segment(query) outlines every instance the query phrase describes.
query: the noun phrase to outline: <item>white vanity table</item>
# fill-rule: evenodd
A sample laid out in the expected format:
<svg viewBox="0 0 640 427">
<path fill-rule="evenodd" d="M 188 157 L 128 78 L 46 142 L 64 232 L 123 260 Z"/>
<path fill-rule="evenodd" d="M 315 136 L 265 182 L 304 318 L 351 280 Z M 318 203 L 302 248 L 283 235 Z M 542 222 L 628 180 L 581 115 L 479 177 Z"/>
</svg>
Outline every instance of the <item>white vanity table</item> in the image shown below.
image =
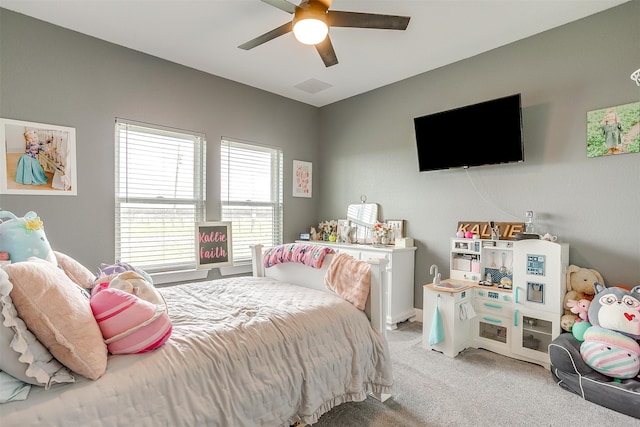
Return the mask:
<svg viewBox="0 0 640 427">
<path fill-rule="evenodd" d="M 387 297 L 388 305 L 386 324 L 388 329 L 397 329 L 397 323 L 405 321 L 415 316 L 414 303 L 414 283 L 415 255 L 416 247 L 409 247 L 397 248 L 393 245 L 377 246 L 362 244 L 336 243 L 325 241 L 296 241 L 300 243 L 316 244 L 332 248 L 338 253 L 345 253 L 359 260 L 368 260 L 372 258 L 385 258 L 388 262 L 388 269 L 389 273 L 387 285 L 388 293 Z"/>
</svg>

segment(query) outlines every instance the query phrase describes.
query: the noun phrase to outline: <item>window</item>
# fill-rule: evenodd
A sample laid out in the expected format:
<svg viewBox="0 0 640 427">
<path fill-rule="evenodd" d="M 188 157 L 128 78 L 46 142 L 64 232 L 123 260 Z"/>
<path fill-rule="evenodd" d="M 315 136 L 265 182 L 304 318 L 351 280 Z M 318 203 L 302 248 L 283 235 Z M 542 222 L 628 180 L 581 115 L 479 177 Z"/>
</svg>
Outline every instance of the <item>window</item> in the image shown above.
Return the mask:
<svg viewBox="0 0 640 427">
<path fill-rule="evenodd" d="M 115 220 L 116 240 L 115 255 L 116 259 L 129 263 L 150 273 L 196 269 L 196 222 L 205 221 L 205 139 L 203 134 L 116 119 L 115 145 L 116 149 L 116 186 Z"/>
<path fill-rule="evenodd" d="M 232 221 L 232 248 L 234 256 L 234 263 L 251 260 L 250 244 L 262 244 L 266 246 L 274 246 L 282 243 L 283 201 L 283 156 L 281 150 L 252 144 L 222 139 L 221 144 L 221 189 L 222 221 Z"/>
</svg>

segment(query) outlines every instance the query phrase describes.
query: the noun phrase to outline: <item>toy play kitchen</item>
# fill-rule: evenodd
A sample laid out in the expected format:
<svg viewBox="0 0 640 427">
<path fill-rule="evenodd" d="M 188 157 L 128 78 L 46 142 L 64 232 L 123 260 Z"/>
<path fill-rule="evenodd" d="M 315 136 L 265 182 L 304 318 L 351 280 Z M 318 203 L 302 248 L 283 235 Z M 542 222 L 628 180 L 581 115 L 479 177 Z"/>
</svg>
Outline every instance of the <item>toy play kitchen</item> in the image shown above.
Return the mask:
<svg viewBox="0 0 640 427">
<path fill-rule="evenodd" d="M 423 347 L 441 352 L 448 357 L 454 357 L 467 347 L 482 348 L 549 368 L 548 344 L 561 333 L 560 320 L 563 313 L 562 300 L 566 292 L 566 270 L 569 258 L 569 245 L 550 240 L 526 238 L 522 240 L 472 238 L 451 238 L 449 279 L 442 279 L 436 265 L 431 267 L 434 282 L 424 286 L 423 301 Z"/>
</svg>

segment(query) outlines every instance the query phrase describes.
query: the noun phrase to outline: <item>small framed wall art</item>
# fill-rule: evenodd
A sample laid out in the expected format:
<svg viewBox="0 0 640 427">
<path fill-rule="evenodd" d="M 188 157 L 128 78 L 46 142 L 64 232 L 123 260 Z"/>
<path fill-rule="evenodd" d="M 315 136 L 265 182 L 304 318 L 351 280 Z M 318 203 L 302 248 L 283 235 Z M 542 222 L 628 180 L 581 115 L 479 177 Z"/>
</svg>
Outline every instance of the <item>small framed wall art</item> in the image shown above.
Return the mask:
<svg viewBox="0 0 640 427">
<path fill-rule="evenodd" d="M 635 102 L 624 104 L 587 112 L 587 157 L 596 157 L 621 154 L 634 153 L 640 153 L 640 102 Z"/>
<path fill-rule="evenodd" d="M 0 164 L 3 171 L 0 175 L 0 194 L 43 195 L 77 195 L 76 164 L 76 137 L 75 128 L 32 122 L 0 118 L 0 140 L 3 144 L 0 148 Z"/>
<path fill-rule="evenodd" d="M 312 163 L 298 160 L 293 160 L 293 192 L 292 196 L 295 197 L 312 198 Z"/>
</svg>

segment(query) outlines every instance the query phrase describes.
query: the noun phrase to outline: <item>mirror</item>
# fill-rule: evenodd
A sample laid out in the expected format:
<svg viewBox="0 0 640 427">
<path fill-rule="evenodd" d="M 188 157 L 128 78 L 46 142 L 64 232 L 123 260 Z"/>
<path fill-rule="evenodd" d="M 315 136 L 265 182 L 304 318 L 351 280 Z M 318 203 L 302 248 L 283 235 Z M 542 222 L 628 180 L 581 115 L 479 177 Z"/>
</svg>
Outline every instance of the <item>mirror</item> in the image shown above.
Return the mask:
<svg viewBox="0 0 640 427">
<path fill-rule="evenodd" d="M 361 203 L 359 204 L 351 204 L 348 206 L 347 217 L 353 224 L 358 225 L 369 227 L 373 227 L 378 220 L 378 205 L 374 203 Z"/>
<path fill-rule="evenodd" d="M 348 205 L 347 218 L 349 220 L 352 227 L 352 243 L 365 243 L 369 233 L 369 231 L 378 221 L 378 205 L 375 203 L 362 203 Z"/>
</svg>

